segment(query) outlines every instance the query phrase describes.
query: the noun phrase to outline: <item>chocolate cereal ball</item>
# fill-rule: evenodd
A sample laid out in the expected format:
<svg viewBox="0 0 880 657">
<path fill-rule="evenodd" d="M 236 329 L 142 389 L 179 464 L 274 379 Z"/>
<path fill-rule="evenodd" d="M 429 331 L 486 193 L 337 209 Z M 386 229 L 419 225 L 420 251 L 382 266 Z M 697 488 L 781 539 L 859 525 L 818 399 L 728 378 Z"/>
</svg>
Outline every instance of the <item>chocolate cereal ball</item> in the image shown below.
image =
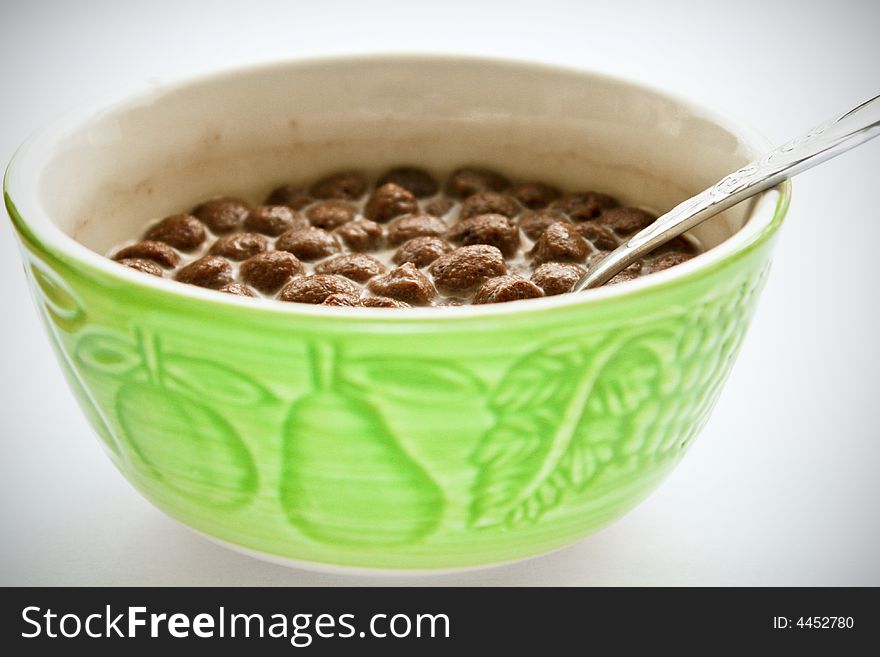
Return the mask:
<svg viewBox="0 0 880 657">
<path fill-rule="evenodd" d="M 290 230 L 308 227 L 308 222 L 302 216 L 286 205 L 261 205 L 251 210 L 243 225 L 246 230 L 259 233 L 273 237 L 276 237 Z"/>
<path fill-rule="evenodd" d="M 384 244 L 384 237 L 382 227 L 378 224 L 372 221 L 364 219 L 356 219 L 339 227 L 335 232 L 342 240 L 349 249 L 359 252 L 366 252 L 379 250 Z"/>
<path fill-rule="evenodd" d="M 273 294 L 292 277 L 302 274 L 304 269 L 299 259 L 291 253 L 284 251 L 276 251 L 256 255 L 243 262 L 240 267 L 239 272 L 242 279 L 247 283 L 265 294 Z"/>
<path fill-rule="evenodd" d="M 180 214 L 167 217 L 149 229 L 145 236 L 147 240 L 162 242 L 182 251 L 188 252 L 194 250 L 204 242 L 207 236 L 204 224 L 194 216 L 185 214 Z"/>
<path fill-rule="evenodd" d="M 524 299 L 538 298 L 544 295 L 542 289 L 532 282 L 516 275 L 506 275 L 488 279 L 477 290 L 473 300 L 473 304 L 485 304 L 505 302 Z"/>
<path fill-rule="evenodd" d="M 586 240 L 592 244 L 594 248 L 601 250 L 612 250 L 616 249 L 618 245 L 618 241 L 613 232 L 600 224 L 597 220 L 588 221 L 576 224 L 576 229 Z"/>
<path fill-rule="evenodd" d="M 553 187 L 540 182 L 526 182 L 517 184 L 510 188 L 509 195 L 516 199 L 523 206 L 531 210 L 543 209 L 560 196 L 559 190 Z"/>
<path fill-rule="evenodd" d="M 430 236 L 424 236 L 411 239 L 402 244 L 391 260 L 396 264 L 400 265 L 410 262 L 419 268 L 425 267 L 441 256 L 451 252 L 453 248 L 450 244 L 441 238 Z"/>
<path fill-rule="evenodd" d="M 606 194 L 595 192 L 582 192 L 582 193 L 567 195 L 560 198 L 550 204 L 549 208 L 564 213 L 574 221 L 585 221 L 596 218 L 604 211 L 617 205 L 617 200 Z"/>
<path fill-rule="evenodd" d="M 412 307 L 410 304 L 394 299 L 382 296 L 368 296 L 360 299 L 360 304 L 362 307 L 375 308 L 408 308 Z"/>
<path fill-rule="evenodd" d="M 279 237 L 276 242 L 276 250 L 285 251 L 292 253 L 302 260 L 308 261 L 317 260 L 340 252 L 341 246 L 335 236 L 325 230 L 313 227 L 304 229 L 288 231 Z"/>
<path fill-rule="evenodd" d="M 151 260 L 142 258 L 124 258 L 116 260 L 118 263 L 135 270 L 143 273 L 159 277 L 163 277 L 163 270 L 157 263 Z"/>
<path fill-rule="evenodd" d="M 439 186 L 435 179 L 423 169 L 409 166 L 396 167 L 388 171 L 379 178 L 377 184 L 378 188 L 387 183 L 391 183 L 403 188 L 417 198 L 422 198 L 432 196 L 437 193 Z"/>
<path fill-rule="evenodd" d="M 283 205 L 295 210 L 300 210 L 315 200 L 302 188 L 291 185 L 281 185 L 273 190 L 265 199 L 264 204 L 269 206 L 276 205 Z"/>
<path fill-rule="evenodd" d="M 113 257 L 114 260 L 133 259 L 142 259 L 149 260 L 165 268 L 171 268 L 176 267 L 180 259 L 178 254 L 166 243 L 154 240 L 145 240 L 119 250 Z"/>
<path fill-rule="evenodd" d="M 353 171 L 347 171 L 326 176 L 314 184 L 310 191 L 311 195 L 317 199 L 358 200 L 367 190 L 367 180 L 361 173 Z"/>
<path fill-rule="evenodd" d="M 350 293 L 336 293 L 326 297 L 320 305 L 328 306 L 347 307 L 360 307 L 360 300 L 358 295 Z"/>
<path fill-rule="evenodd" d="M 455 204 L 451 199 L 441 197 L 431 201 L 424 206 L 424 211 L 428 214 L 439 217 L 444 217 L 452 208 Z"/>
<path fill-rule="evenodd" d="M 496 192 L 486 192 L 474 193 L 463 201 L 459 215 L 459 220 L 486 214 L 497 214 L 512 218 L 520 213 L 521 207 L 517 201 L 510 196 Z"/>
<path fill-rule="evenodd" d="M 364 209 L 364 215 L 367 219 L 380 223 L 384 223 L 398 216 L 418 212 L 418 204 L 415 196 L 405 189 L 392 183 L 387 183 L 376 189 Z"/>
<path fill-rule="evenodd" d="M 444 235 L 448 229 L 446 222 L 441 218 L 427 214 L 416 213 L 396 218 L 388 224 L 388 241 L 390 246 L 396 246 L 416 237 L 431 236 L 435 237 Z"/>
<path fill-rule="evenodd" d="M 378 295 L 387 297 L 415 305 L 426 305 L 435 297 L 436 291 L 430 280 L 410 262 L 398 267 L 387 274 L 373 279 L 366 285 L 370 291 Z"/>
<path fill-rule="evenodd" d="M 352 253 L 333 257 L 321 263 L 314 269 L 317 274 L 337 274 L 358 282 L 363 283 L 373 277 L 386 272 L 385 266 L 374 257 L 360 253 Z"/>
<path fill-rule="evenodd" d="M 518 251 L 520 240 L 518 228 L 506 216 L 498 214 L 484 214 L 459 221 L 447 232 L 447 238 L 452 242 L 463 245 L 486 244 L 498 248 L 505 257 L 512 257 Z"/>
<path fill-rule="evenodd" d="M 296 277 L 284 286 L 277 297 L 283 301 L 316 304 L 322 304 L 330 295 L 343 294 L 359 295 L 360 289 L 355 283 L 346 278 L 336 275 L 313 275 L 309 276 Z"/>
<path fill-rule="evenodd" d="M 347 202 L 339 201 L 323 201 L 310 206 L 306 211 L 306 216 L 311 224 L 316 227 L 330 231 L 351 221 L 356 217 L 357 213 L 356 207 Z"/>
<path fill-rule="evenodd" d="M 529 255 L 533 258 L 534 265 L 539 265 L 549 261 L 570 262 L 583 262 L 588 254 L 592 249 L 573 225 L 562 222 L 557 222 L 549 226 L 541 235 L 535 243 Z"/>
<path fill-rule="evenodd" d="M 532 240 L 537 240 L 547 227 L 554 223 L 560 222 L 571 223 L 571 220 L 565 215 L 559 211 L 547 210 L 540 210 L 525 213 L 519 217 L 518 222 L 519 227 L 528 238 Z"/>
<path fill-rule="evenodd" d="M 649 213 L 638 208 L 626 207 L 614 208 L 605 211 L 599 218 L 599 222 L 611 229 L 620 236 L 629 236 L 646 227 L 655 221 L 655 217 Z"/>
<path fill-rule="evenodd" d="M 503 256 L 499 249 L 493 246 L 479 244 L 460 247 L 448 254 L 442 256 L 434 261 L 430 268 L 435 284 L 440 291 L 452 295 L 466 294 L 479 286 L 489 278 L 500 276 L 506 273 L 506 268 Z"/>
<path fill-rule="evenodd" d="M 250 206 L 242 199 L 231 197 L 224 197 L 204 202 L 196 206 L 190 213 L 206 224 L 210 230 L 216 234 L 223 234 L 240 228 L 250 212 Z"/>
<path fill-rule="evenodd" d="M 687 253 L 674 252 L 661 255 L 648 265 L 650 273 L 662 271 L 683 263 L 693 258 L 693 255 Z"/>
<path fill-rule="evenodd" d="M 174 277 L 177 281 L 189 284 L 212 289 L 218 289 L 232 282 L 232 267 L 226 259 L 219 256 L 209 255 L 198 259 L 179 270 Z"/>
<path fill-rule="evenodd" d="M 502 192 L 510 186 L 509 180 L 501 174 L 485 168 L 475 167 L 464 167 L 453 172 L 446 183 L 446 193 L 457 199 L 463 199 L 480 192 Z"/>
<path fill-rule="evenodd" d="M 268 242 L 265 237 L 256 233 L 242 232 L 244 233 L 236 233 L 218 238 L 210 248 L 210 254 L 222 256 L 237 261 L 244 260 L 267 250 Z"/>
<path fill-rule="evenodd" d="M 218 291 L 238 296 L 257 297 L 256 293 L 246 286 L 239 283 L 229 283 L 218 289 Z"/>
<path fill-rule="evenodd" d="M 584 268 L 572 263 L 549 262 L 538 266 L 531 277 L 531 281 L 541 288 L 546 296 L 556 295 L 569 292 L 574 284 L 587 273 Z"/>
</svg>

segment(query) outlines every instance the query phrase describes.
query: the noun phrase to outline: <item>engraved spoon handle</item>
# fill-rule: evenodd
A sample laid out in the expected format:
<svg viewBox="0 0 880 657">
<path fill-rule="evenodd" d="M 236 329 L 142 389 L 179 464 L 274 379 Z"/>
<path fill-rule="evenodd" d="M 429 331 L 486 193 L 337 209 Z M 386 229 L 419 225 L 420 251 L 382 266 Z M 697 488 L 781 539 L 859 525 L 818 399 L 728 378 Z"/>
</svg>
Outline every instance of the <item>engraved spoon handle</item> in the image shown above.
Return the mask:
<svg viewBox="0 0 880 657">
<path fill-rule="evenodd" d="M 820 125 L 768 153 L 742 168 L 728 175 L 711 187 L 678 205 L 632 237 L 603 259 L 572 287 L 573 292 L 600 286 L 638 259 L 664 243 L 734 205 L 787 179 L 880 135 L 880 96 L 876 96 L 844 114 Z"/>
</svg>

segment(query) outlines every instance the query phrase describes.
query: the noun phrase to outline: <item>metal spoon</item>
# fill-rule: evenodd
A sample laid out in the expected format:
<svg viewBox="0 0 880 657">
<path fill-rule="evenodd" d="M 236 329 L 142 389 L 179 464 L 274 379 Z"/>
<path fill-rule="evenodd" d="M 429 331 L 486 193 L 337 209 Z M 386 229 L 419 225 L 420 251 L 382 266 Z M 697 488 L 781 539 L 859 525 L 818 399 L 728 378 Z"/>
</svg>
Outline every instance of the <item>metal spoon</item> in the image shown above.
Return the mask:
<svg viewBox="0 0 880 657">
<path fill-rule="evenodd" d="M 572 287 L 573 292 L 600 286 L 645 254 L 717 214 L 758 193 L 880 135 L 880 94 L 840 116 L 817 126 L 805 134 L 769 152 L 757 160 L 730 174 L 711 187 L 675 207 L 606 256 Z"/>
</svg>

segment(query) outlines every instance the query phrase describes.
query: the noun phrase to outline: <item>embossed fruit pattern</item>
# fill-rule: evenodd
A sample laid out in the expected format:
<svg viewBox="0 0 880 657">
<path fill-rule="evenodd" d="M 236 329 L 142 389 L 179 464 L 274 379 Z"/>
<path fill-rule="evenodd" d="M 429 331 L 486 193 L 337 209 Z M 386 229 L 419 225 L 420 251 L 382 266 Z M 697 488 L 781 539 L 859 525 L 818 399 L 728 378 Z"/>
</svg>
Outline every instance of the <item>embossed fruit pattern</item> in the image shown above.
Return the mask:
<svg viewBox="0 0 880 657">
<path fill-rule="evenodd" d="M 513 365 L 489 398 L 498 422 L 482 438 L 471 458 L 479 471 L 474 484 L 469 524 L 474 527 L 514 528 L 532 524 L 560 504 L 565 496 L 583 493 L 602 476 L 626 471 L 636 464 L 643 470 L 678 457 L 702 426 L 721 387 L 744 332 L 749 297 L 757 293 L 764 276 L 752 284 L 744 284 L 732 294 L 708 303 L 685 322 L 676 321 L 645 331 L 635 330 L 609 337 L 596 344 L 576 337 L 558 344 L 549 344 L 523 357 Z"/>
<path fill-rule="evenodd" d="M 283 430 L 281 501 L 289 521 L 311 538 L 324 542 L 366 546 L 396 545 L 419 540 L 434 530 L 441 519 L 444 502 L 441 490 L 422 467 L 402 448 L 375 407 L 347 379 L 333 347 L 321 344 L 312 350 L 314 391 L 300 398 L 292 405 Z"/>
<path fill-rule="evenodd" d="M 142 465 L 157 479 L 175 491 L 203 505 L 218 508 L 233 508 L 247 503 L 255 493 L 258 483 L 257 469 L 250 453 L 235 430 L 220 414 L 204 403 L 209 399 L 219 407 L 229 405 L 249 407 L 272 400 L 272 395 L 263 386 L 242 373 L 209 361 L 182 354 L 163 352 L 156 338 L 136 328 L 134 341 L 125 335 L 104 330 L 93 330 L 83 335 L 76 344 L 75 359 L 80 366 L 95 373 L 123 381 L 115 396 L 115 413 L 124 437 Z"/>
</svg>

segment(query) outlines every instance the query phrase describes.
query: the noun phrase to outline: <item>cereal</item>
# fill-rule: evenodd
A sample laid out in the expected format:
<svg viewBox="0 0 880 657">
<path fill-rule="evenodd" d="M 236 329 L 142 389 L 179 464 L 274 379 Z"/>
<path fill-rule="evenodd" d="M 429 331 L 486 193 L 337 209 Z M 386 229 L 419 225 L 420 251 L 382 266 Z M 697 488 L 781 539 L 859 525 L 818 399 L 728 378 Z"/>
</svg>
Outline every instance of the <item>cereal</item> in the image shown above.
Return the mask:
<svg viewBox="0 0 880 657">
<path fill-rule="evenodd" d="M 598 221 L 611 229 L 620 236 L 629 236 L 653 223 L 656 218 L 652 215 L 641 209 L 629 207 L 623 207 L 619 208 L 614 208 L 603 212 Z"/>
<path fill-rule="evenodd" d="M 388 225 L 388 241 L 390 246 L 397 246 L 413 238 L 420 237 L 436 237 L 444 235 L 449 227 L 443 219 L 429 214 L 409 214 L 392 220 Z"/>
<path fill-rule="evenodd" d="M 152 261 L 164 268 L 171 268 L 176 267 L 180 260 L 179 255 L 167 244 L 163 242 L 151 240 L 145 240 L 119 250 L 113 257 L 114 260 L 140 259 Z"/>
<path fill-rule="evenodd" d="M 595 192 L 582 192 L 561 197 L 549 205 L 550 209 L 557 210 L 565 214 L 574 221 L 585 221 L 597 218 L 603 211 L 617 206 L 617 201 L 609 195 Z"/>
<path fill-rule="evenodd" d="M 466 198 L 462 204 L 459 219 L 465 219 L 479 215 L 492 214 L 499 214 L 511 218 L 515 217 L 521 212 L 521 207 L 517 201 L 510 196 L 496 192 L 478 192 Z"/>
<path fill-rule="evenodd" d="M 380 223 L 385 223 L 397 216 L 418 212 L 418 204 L 415 196 L 404 188 L 392 183 L 387 183 L 377 188 L 365 206 L 364 215 L 367 219 Z"/>
<path fill-rule="evenodd" d="M 378 308 L 411 308 L 410 304 L 387 297 L 379 296 L 368 296 L 360 299 L 360 304 L 363 307 Z"/>
<path fill-rule="evenodd" d="M 506 216 L 498 214 L 484 214 L 459 221 L 449 230 L 447 237 L 450 241 L 465 246 L 479 244 L 491 245 L 499 249 L 503 255 L 508 258 L 513 257 L 519 248 L 520 242 L 519 231 Z"/>
<path fill-rule="evenodd" d="M 302 260 L 310 261 L 320 259 L 337 253 L 341 250 L 341 246 L 335 236 L 321 228 L 310 227 L 303 229 L 289 231 L 280 236 L 276 242 L 276 250 L 285 251 L 292 253 Z"/>
<path fill-rule="evenodd" d="M 540 297 L 544 295 L 542 289 L 533 282 L 515 275 L 506 275 L 489 279 L 482 284 L 474 294 L 473 304 L 482 304 L 499 303 Z"/>
<path fill-rule="evenodd" d="M 319 305 L 345 307 L 358 307 L 360 304 L 360 299 L 358 295 L 350 293 L 337 293 L 327 296 Z"/>
<path fill-rule="evenodd" d="M 436 291 L 430 280 L 418 269 L 411 263 L 405 263 L 387 274 L 374 278 L 367 284 L 367 288 L 373 293 L 407 303 L 415 305 L 427 305 L 436 295 Z"/>
<path fill-rule="evenodd" d="M 567 216 L 560 212 L 551 210 L 541 210 L 524 213 L 518 220 L 518 224 L 523 233 L 531 240 L 537 240 L 547 227 L 554 223 L 560 222 L 571 223 L 571 220 Z"/>
<path fill-rule="evenodd" d="M 295 210 L 300 210 L 315 200 L 302 188 L 291 185 L 281 185 L 273 190 L 266 198 L 264 202 L 267 205 L 283 205 Z"/>
<path fill-rule="evenodd" d="M 261 205 L 251 210 L 243 225 L 246 230 L 259 233 L 273 237 L 277 237 L 285 232 L 298 228 L 304 228 L 308 226 L 308 221 L 299 214 L 286 205 Z"/>
<path fill-rule="evenodd" d="M 607 281 L 605 285 L 614 285 L 625 282 L 629 281 L 634 280 L 638 278 L 638 274 L 634 272 L 624 270 L 620 272 Z"/>
<path fill-rule="evenodd" d="M 194 216 L 186 214 L 180 214 L 167 217 L 148 230 L 145 236 L 146 240 L 163 242 L 182 251 L 192 251 L 203 243 L 207 237 L 204 224 Z"/>
<path fill-rule="evenodd" d="M 330 295 L 343 294 L 359 295 L 360 288 L 352 281 L 344 277 L 336 275 L 318 275 L 296 277 L 281 289 L 278 298 L 283 301 L 316 304 L 322 304 Z"/>
<path fill-rule="evenodd" d="M 439 257 L 452 251 L 453 247 L 446 241 L 437 237 L 429 236 L 424 236 L 411 239 L 401 245 L 392 258 L 393 263 L 401 265 L 409 261 L 419 268 L 426 267 Z"/>
<path fill-rule="evenodd" d="M 435 284 L 440 291 L 452 295 L 466 293 L 474 289 L 490 278 L 506 274 L 506 267 L 501 251 L 494 246 L 484 245 L 460 246 L 450 253 L 442 256 L 434 261 L 430 268 Z"/>
<path fill-rule="evenodd" d="M 210 249 L 210 254 L 222 256 L 235 261 L 244 260 L 265 251 L 268 246 L 268 242 L 266 238 L 256 233 L 243 232 L 224 236 L 216 240 Z"/>
<path fill-rule="evenodd" d="M 353 220 L 357 214 L 357 208 L 349 203 L 338 201 L 324 201 L 313 205 L 306 210 L 306 215 L 311 225 L 328 231 L 339 227 Z"/>
<path fill-rule="evenodd" d="M 421 198 L 433 196 L 438 192 L 439 188 L 438 184 L 434 178 L 424 170 L 416 167 L 403 166 L 391 169 L 380 177 L 376 186 L 381 186 L 387 183 L 392 183 L 405 189 L 417 198 Z"/>
<path fill-rule="evenodd" d="M 231 197 L 222 197 L 224 198 L 213 199 L 200 204 L 193 209 L 191 214 L 199 219 L 213 232 L 217 234 L 226 233 L 238 229 L 243 223 L 250 212 L 250 207 L 246 202 L 240 199 Z"/>
<path fill-rule="evenodd" d="M 149 226 L 140 241 L 130 240 L 108 253 L 120 266 L 241 297 L 258 297 L 335 307 L 399 309 L 420 306 L 453 308 L 471 304 L 495 304 L 568 293 L 581 277 L 634 233 L 654 221 L 654 215 L 597 191 L 568 193 L 540 180 L 512 181 L 500 172 L 478 167 L 461 167 L 442 179 L 415 165 L 389 167 L 374 178 L 349 169 L 332 173 L 307 186 L 297 181 L 274 188 L 261 205 L 251 206 L 249 200 L 228 196 L 207 200 L 193 207 L 192 214 L 173 214 Z M 700 244 L 685 234 L 656 249 L 612 278 L 607 284 L 614 285 L 680 264 L 701 252 Z"/>
<path fill-rule="evenodd" d="M 198 259 L 179 270 L 175 276 L 175 280 L 204 288 L 218 289 L 232 282 L 232 267 L 226 259 L 219 256 L 209 255 Z"/>
<path fill-rule="evenodd" d="M 425 212 L 434 216 L 441 217 L 445 216 L 454 206 L 456 204 L 451 199 L 445 198 L 437 198 L 425 205 L 424 210 Z"/>
<path fill-rule="evenodd" d="M 363 283 L 373 277 L 386 272 L 385 266 L 377 259 L 369 255 L 357 253 L 336 256 L 323 262 L 316 266 L 315 272 L 319 274 L 337 274 L 358 282 Z"/>
<path fill-rule="evenodd" d="M 594 248 L 601 250 L 612 250 L 616 249 L 618 245 L 618 241 L 611 230 L 601 225 L 595 220 L 592 220 L 576 224 L 576 229 L 586 240 L 592 244 Z"/>
<path fill-rule="evenodd" d="M 244 281 L 266 295 L 274 293 L 292 277 L 302 274 L 304 270 L 303 266 L 299 259 L 291 253 L 284 251 L 275 251 L 254 256 L 242 263 L 239 273 Z"/>
<path fill-rule="evenodd" d="M 116 260 L 121 264 L 132 269 L 148 274 L 159 277 L 163 277 L 164 273 L 161 267 L 152 260 L 141 258 L 124 258 Z"/>
<path fill-rule="evenodd" d="M 356 200 L 363 196 L 367 189 L 368 184 L 364 175 L 354 171 L 348 171 L 330 175 L 320 180 L 313 185 L 310 191 L 311 195 L 318 199 Z"/>
<path fill-rule="evenodd" d="M 562 294 L 570 291 L 573 285 L 586 274 L 586 270 L 577 264 L 571 263 L 548 262 L 537 267 L 531 277 L 531 281 L 543 290 L 546 296 Z"/>
<path fill-rule="evenodd" d="M 218 289 L 218 291 L 238 296 L 257 297 L 255 292 L 246 286 L 239 283 L 229 283 Z"/>
<path fill-rule="evenodd" d="M 563 222 L 557 222 L 547 227 L 535 243 L 530 253 L 536 266 L 550 261 L 571 262 L 583 262 L 587 255 L 592 249 L 573 225 Z"/>
<path fill-rule="evenodd" d="M 446 189 L 447 194 L 458 199 L 464 199 L 476 193 L 489 191 L 496 192 L 502 192 L 510 186 L 509 180 L 501 174 L 491 170 L 483 168 L 465 167 L 457 170 L 452 173 L 447 182 Z"/>
<path fill-rule="evenodd" d="M 372 221 L 364 219 L 357 219 L 342 226 L 335 231 L 343 241 L 347 247 L 355 251 L 363 252 L 379 250 L 383 244 L 383 231 L 380 225 Z"/>
<path fill-rule="evenodd" d="M 560 196 L 560 192 L 556 188 L 540 182 L 528 182 L 516 184 L 507 192 L 522 205 L 531 210 L 543 209 Z"/>
<path fill-rule="evenodd" d="M 663 271 L 672 267 L 683 263 L 691 259 L 693 255 L 686 253 L 676 252 L 672 252 L 660 256 L 648 265 L 649 272 L 654 272 Z"/>
</svg>

